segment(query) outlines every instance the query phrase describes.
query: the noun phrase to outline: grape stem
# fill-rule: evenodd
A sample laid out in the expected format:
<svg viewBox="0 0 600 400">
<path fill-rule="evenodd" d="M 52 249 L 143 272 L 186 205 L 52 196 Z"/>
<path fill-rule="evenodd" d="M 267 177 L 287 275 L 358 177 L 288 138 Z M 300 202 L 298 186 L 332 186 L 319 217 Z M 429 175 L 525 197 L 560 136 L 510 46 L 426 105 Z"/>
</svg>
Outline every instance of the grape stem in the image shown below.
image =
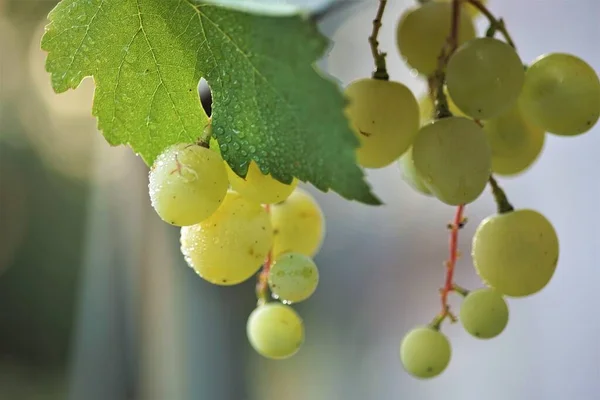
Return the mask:
<svg viewBox="0 0 600 400">
<path fill-rule="evenodd" d="M 204 127 L 203 132 L 199 139 L 198 140 L 197 144 L 203 147 L 208 148 L 209 148 L 210 144 L 210 140 L 212 136 L 212 119 L 209 117 L 207 125 Z"/>
<path fill-rule="evenodd" d="M 478 0 L 464 0 L 469 3 L 476 8 L 489 20 L 490 26 L 486 32 L 486 36 L 491 37 L 498 31 L 502 34 L 508 44 L 514 48 L 516 47 L 513 40 L 508 31 L 502 18 L 496 18 L 487 7 Z"/>
<path fill-rule="evenodd" d="M 387 0 L 379 0 L 379 4 L 376 16 L 373 22 L 373 27 L 372 32 L 368 39 L 376 69 L 372 76 L 374 79 L 385 80 L 389 80 L 389 77 L 386 66 L 386 53 L 381 52 L 379 49 L 378 35 L 382 25 L 382 18 L 387 4 Z"/>
<path fill-rule="evenodd" d="M 265 260 L 262 270 L 259 274 L 257 283 L 256 288 L 256 294 L 258 302 L 258 306 L 265 304 L 268 300 L 268 277 L 272 264 L 273 259 L 272 249 L 270 249 Z M 268 214 L 270 214 L 270 205 L 266 203 L 265 209 Z"/>
<path fill-rule="evenodd" d="M 492 193 L 497 204 L 498 213 L 502 214 L 514 211 L 514 208 L 509 201 L 503 189 L 499 185 L 493 176 L 490 175 L 489 180 L 490 185 L 492 190 Z"/>
</svg>

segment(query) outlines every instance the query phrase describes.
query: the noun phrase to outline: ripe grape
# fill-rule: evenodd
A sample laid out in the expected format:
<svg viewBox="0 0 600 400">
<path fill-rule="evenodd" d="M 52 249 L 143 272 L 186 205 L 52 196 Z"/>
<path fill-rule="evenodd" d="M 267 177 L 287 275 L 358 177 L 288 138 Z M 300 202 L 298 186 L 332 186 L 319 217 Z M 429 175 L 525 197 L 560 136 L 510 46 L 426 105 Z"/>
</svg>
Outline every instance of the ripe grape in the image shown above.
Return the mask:
<svg viewBox="0 0 600 400">
<path fill-rule="evenodd" d="M 292 356 L 298 351 L 304 340 L 304 328 L 302 319 L 290 306 L 279 303 L 272 302 L 257 307 L 250 315 L 247 322 L 247 335 L 250 343 L 255 350 L 264 357 L 272 359 L 284 359 Z"/>
<path fill-rule="evenodd" d="M 488 339 L 499 335 L 505 328 L 508 322 L 509 314 L 508 306 L 500 293 L 493 289 L 489 288 L 474 290 L 468 294 L 461 305 L 460 312 L 460 321 L 467 332 L 476 337 L 482 339 Z"/>
<path fill-rule="evenodd" d="M 422 127 L 412 147 L 414 164 L 419 176 L 434 196 L 443 202 L 452 205 L 467 204 L 477 199 L 484 189 L 490 176 L 491 160 L 491 154 L 488 142 L 482 129 L 472 120 L 462 117 L 450 117 L 437 120 Z"/>
<path fill-rule="evenodd" d="M 480 11 L 475 7 L 471 4 L 466 2 L 461 3 L 461 4 L 466 10 L 471 17 L 475 17 L 479 15 Z M 484 5 L 487 3 L 487 0 L 480 0 L 478 1 Z M 448 2 L 452 2 L 452 0 L 436 0 L 439 1 Z"/>
<path fill-rule="evenodd" d="M 484 122 L 484 130 L 487 136 L 492 153 L 492 171 L 499 175 L 514 175 L 522 172 L 531 166 L 537 159 L 543 148 L 545 140 L 545 132 L 540 128 L 534 125 L 524 117 L 521 107 L 517 103 L 508 111 L 494 118 Z"/>
<path fill-rule="evenodd" d="M 181 226 L 188 226 L 201 222 L 215 212 L 222 202 L 227 192 L 228 182 L 226 170 L 221 159 L 218 154 L 204 147 L 193 144 L 178 144 L 167 149 L 157 157 L 149 174 L 149 193 L 152 205 L 161 219 L 172 225 Z"/>
<path fill-rule="evenodd" d="M 290 252 L 299 253 L 311 257 L 315 255 L 321 246 L 324 235 L 324 220 L 322 212 L 316 200 L 308 193 L 300 189 L 297 189 L 283 202 L 275 204 L 271 207 L 271 220 L 273 227 L 274 238 L 273 247 L 273 253 L 274 257 Z"/>
<path fill-rule="evenodd" d="M 236 191 L 249 200 L 261 204 L 268 204 L 280 202 L 286 199 L 293 191 L 297 185 L 298 181 L 294 179 L 291 184 L 285 184 L 278 181 L 269 175 L 263 174 L 256 163 L 252 161 L 249 166 L 247 174 L 245 179 L 240 177 L 227 165 L 227 171 L 232 189 Z"/>
<path fill-rule="evenodd" d="M 551 223 L 541 214 L 533 210 L 523 209 L 492 216 L 485 219 L 476 230 L 473 240 L 472 254 L 475 267 L 479 275 L 487 285 L 508 296 L 519 297 L 527 296 L 538 292 L 546 286 L 553 275 L 557 265 L 559 254 L 559 244 L 557 235 Z"/>
<path fill-rule="evenodd" d="M 408 183 L 413 189 L 423 194 L 427 195 L 431 195 L 431 192 L 423 182 L 421 178 L 419 177 L 414 164 L 412 152 L 412 146 L 407 152 L 403 154 L 399 160 L 399 165 L 402 173 L 402 177 L 404 181 Z"/>
<path fill-rule="evenodd" d="M 488 119 L 497 116 L 514 105 L 517 100 L 522 89 L 525 76 L 523 64 L 515 50 L 509 45 L 497 39 L 485 37 L 474 39 L 464 44 L 453 54 L 448 63 L 446 77 L 446 82 L 449 93 L 456 105 L 466 114 L 476 119 Z"/>
<path fill-rule="evenodd" d="M 278 257 L 275 261 L 269 272 L 268 281 L 271 291 L 275 298 L 288 302 L 299 302 L 307 299 L 315 292 L 319 279 L 319 275 L 317 267 L 313 260 L 309 257 L 298 253 L 286 253 Z"/>
<path fill-rule="evenodd" d="M 266 257 L 273 243 L 272 229 L 268 213 L 258 204 L 250 201 L 235 192 L 229 190 L 220 208 L 207 219 L 196 225 L 181 228 L 181 250 L 189 265 L 204 279 L 214 284 L 221 285 L 234 285 L 245 281 L 258 271 Z"/>
<path fill-rule="evenodd" d="M 410 89 L 401 83 L 368 78 L 354 81 L 346 88 L 345 93 L 348 98 L 349 102 L 346 112 L 355 133 L 360 142 L 360 146 L 356 152 L 359 165 L 368 168 L 380 168 L 390 164 L 406 151 L 412 142 L 419 128 L 419 111 L 417 101 Z"/>
<path fill-rule="evenodd" d="M 421 98 L 419 102 L 421 126 L 422 126 L 436 119 L 435 114 L 435 107 L 434 103 L 428 94 Z M 447 100 L 449 111 L 455 116 L 466 116 L 460 110 L 454 103 L 448 94 L 446 88 L 444 91 Z"/>
<path fill-rule="evenodd" d="M 409 332 L 402 340 L 400 348 L 400 357 L 403 365 L 407 372 L 416 377 L 421 378 L 431 378 L 440 374 L 445 370 L 449 363 L 451 358 L 451 346 L 446 336 L 439 331 L 429 327 L 418 327 Z"/>
<path fill-rule="evenodd" d="M 397 27 L 397 43 L 399 51 L 407 63 L 421 74 L 425 76 L 431 76 L 437 69 L 439 56 L 446 42 L 451 28 L 452 14 L 452 4 L 445 2 L 428 2 L 406 11 L 401 17 Z M 460 22 L 458 34 L 458 45 L 476 37 L 475 30 L 472 20 L 468 16 L 465 10 L 461 8 Z"/>
<path fill-rule="evenodd" d="M 540 57 L 527 69 L 522 98 L 523 109 L 527 118 L 546 131 L 554 134 L 567 136 L 578 135 L 588 131 L 596 124 L 600 115 L 600 81 L 594 69 L 584 61 L 573 55 L 558 53 L 552 53 Z"/>
</svg>

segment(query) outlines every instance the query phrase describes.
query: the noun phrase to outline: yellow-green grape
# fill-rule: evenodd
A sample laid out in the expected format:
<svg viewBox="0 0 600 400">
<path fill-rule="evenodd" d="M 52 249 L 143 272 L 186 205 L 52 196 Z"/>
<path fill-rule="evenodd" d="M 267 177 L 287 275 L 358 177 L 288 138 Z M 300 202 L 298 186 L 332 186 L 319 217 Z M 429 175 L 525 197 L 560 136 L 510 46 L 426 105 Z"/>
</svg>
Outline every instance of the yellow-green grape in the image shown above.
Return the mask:
<svg viewBox="0 0 600 400">
<path fill-rule="evenodd" d="M 461 305 L 459 318 L 463 326 L 468 333 L 480 339 L 488 339 L 498 336 L 505 328 L 508 322 L 509 314 L 508 306 L 500 293 L 494 289 L 488 288 L 474 290 L 466 296 Z"/>
<path fill-rule="evenodd" d="M 447 204 L 454 205 L 467 204 L 478 198 L 485 188 L 490 175 L 491 163 L 491 154 L 488 142 L 482 128 L 473 121 L 463 117 L 448 117 L 433 122 L 422 127 L 412 147 L 414 164 L 420 178 L 435 197 Z"/>
<path fill-rule="evenodd" d="M 559 256 L 559 244 L 557 235 L 551 223 L 541 214 L 533 210 L 523 209 L 492 216 L 484 220 L 476 230 L 473 240 L 472 254 L 475 269 L 486 284 L 507 296 L 520 297 L 531 295 L 540 291 L 549 283 L 555 271 Z"/>
<path fill-rule="evenodd" d="M 227 171 L 232 189 L 239 193 L 247 199 L 260 204 L 270 204 L 283 201 L 294 191 L 298 183 L 295 178 L 289 185 L 278 181 L 269 175 L 263 174 L 256 163 L 252 161 L 249 166 L 247 174 L 245 179 L 240 177 L 227 165 Z"/>
<path fill-rule="evenodd" d="M 274 359 L 284 359 L 293 356 L 300 348 L 304 340 L 304 327 L 302 319 L 290 306 L 279 303 L 272 302 L 257 307 L 250 315 L 247 322 L 247 336 L 251 345 L 258 353 L 267 358 Z"/>
<path fill-rule="evenodd" d="M 317 267 L 313 260 L 308 256 L 298 253 L 288 253 L 278 256 L 269 272 L 268 281 L 270 289 L 274 297 L 283 301 L 291 303 L 299 302 L 307 299 L 313 294 L 317 287 L 319 279 L 319 275 Z"/>
<path fill-rule="evenodd" d="M 274 238 L 273 247 L 273 255 L 276 257 L 284 253 L 292 252 L 303 254 L 312 258 L 317 253 L 321 246 L 324 235 L 325 226 L 322 211 L 315 199 L 309 193 L 297 188 L 284 202 L 275 204 L 271 208 L 271 220 L 273 227 Z"/>
<path fill-rule="evenodd" d="M 401 361 L 406 371 L 417 378 L 431 378 L 437 376 L 443 372 L 449 364 L 451 357 L 451 347 L 449 341 L 445 335 L 439 331 L 428 327 L 418 327 L 409 332 L 402 340 L 400 348 L 400 355 Z"/>
<path fill-rule="evenodd" d="M 199 223 L 215 212 L 222 202 L 226 194 L 228 186 L 227 174 L 222 160 L 218 154 L 207 148 L 193 144 L 179 144 L 171 147 L 158 156 L 153 165 L 149 174 L 149 193 L 152 205 L 161 219 L 174 226 L 187 226 Z"/>
<path fill-rule="evenodd" d="M 467 12 L 472 18 L 477 17 L 480 13 L 480 11 L 474 6 L 470 3 L 469 3 L 465 1 L 460 4 L 465 8 Z M 487 0 L 478 0 L 481 4 L 485 5 L 487 4 Z M 451 0 L 435 0 L 438 1 L 443 2 L 450 3 L 453 1 Z"/>
<path fill-rule="evenodd" d="M 523 89 L 522 100 L 522 106 L 526 117 L 546 131 L 554 134 L 568 136 L 578 135 L 588 131 L 596 124 L 600 115 L 600 81 L 597 74 L 591 66 L 576 56 L 560 53 L 554 53 L 540 56 L 528 68 Z"/>
<path fill-rule="evenodd" d="M 492 170 L 495 174 L 508 176 L 518 174 L 524 171 L 532 165 L 537 159 L 543 148 L 545 140 L 545 132 L 525 118 L 519 104 L 516 104 L 508 111 L 499 116 L 484 122 L 484 130 L 489 141 L 492 154 Z"/>
<path fill-rule="evenodd" d="M 396 160 L 406 151 L 414 139 L 419 127 L 419 111 L 417 101 L 410 89 L 401 83 L 368 78 L 354 81 L 346 88 L 345 93 L 349 101 L 346 112 L 355 133 L 360 142 L 360 146 L 356 152 L 359 165 L 368 168 L 379 168 L 384 167 Z"/>
<path fill-rule="evenodd" d="M 424 76 L 431 76 L 437 69 L 439 56 L 446 42 L 451 29 L 452 13 L 452 4 L 445 2 L 429 2 L 407 10 L 401 17 L 397 27 L 397 44 L 400 53 L 410 67 L 415 69 Z M 461 10 L 458 40 L 459 45 L 475 37 L 476 35 L 473 23 L 464 9 Z"/>
<path fill-rule="evenodd" d="M 421 126 L 422 126 L 436 119 L 434 112 L 435 111 L 434 104 L 430 96 L 427 94 L 422 97 L 419 102 L 420 112 Z M 460 110 L 454 103 L 448 94 L 446 89 L 443 91 L 445 92 L 449 110 L 454 116 L 466 116 Z"/>
<path fill-rule="evenodd" d="M 214 284 L 227 286 L 240 283 L 248 279 L 258 271 L 266 257 L 273 243 L 273 234 L 269 216 L 262 206 L 246 199 L 236 192 L 228 191 L 223 203 L 215 213 L 199 224 L 181 228 L 181 250 L 188 264 L 204 279 Z"/>
<path fill-rule="evenodd" d="M 446 74 L 446 81 L 448 92 L 457 106 L 466 114 L 476 119 L 488 119 L 497 116 L 511 108 L 516 102 L 521 92 L 525 77 L 525 71 L 521 60 L 513 47 L 497 39 L 485 37 L 474 39 L 464 44 L 453 54 L 448 63 Z"/>
<path fill-rule="evenodd" d="M 419 176 L 415 168 L 412 153 L 412 147 L 401 156 L 398 162 L 401 170 L 403 180 L 411 186 L 415 190 L 423 194 L 427 195 L 431 195 L 431 191 L 427 187 Z"/>
</svg>

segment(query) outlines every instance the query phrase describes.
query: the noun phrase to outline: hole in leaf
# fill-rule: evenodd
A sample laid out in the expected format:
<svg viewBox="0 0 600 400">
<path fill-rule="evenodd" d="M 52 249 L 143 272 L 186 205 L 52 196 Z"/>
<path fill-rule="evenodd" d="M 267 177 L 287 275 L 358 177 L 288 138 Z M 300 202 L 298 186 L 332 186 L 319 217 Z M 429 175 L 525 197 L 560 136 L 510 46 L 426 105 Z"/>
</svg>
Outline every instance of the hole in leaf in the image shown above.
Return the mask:
<svg viewBox="0 0 600 400">
<path fill-rule="evenodd" d="M 212 99 L 211 90 L 207 82 L 204 78 L 201 78 L 198 86 L 198 90 L 201 103 L 204 110 L 209 117 L 211 116 L 212 108 Z"/>
</svg>

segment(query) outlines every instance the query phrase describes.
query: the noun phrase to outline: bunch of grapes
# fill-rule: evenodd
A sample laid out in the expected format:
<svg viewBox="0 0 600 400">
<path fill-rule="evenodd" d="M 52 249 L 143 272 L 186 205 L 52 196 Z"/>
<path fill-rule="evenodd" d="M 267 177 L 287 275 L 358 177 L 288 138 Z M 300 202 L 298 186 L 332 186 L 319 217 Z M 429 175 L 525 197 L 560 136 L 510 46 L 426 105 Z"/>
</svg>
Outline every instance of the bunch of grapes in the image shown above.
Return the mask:
<svg viewBox="0 0 600 400">
<path fill-rule="evenodd" d="M 161 219 L 170 224 L 181 227 L 180 241 L 182 253 L 187 263 L 200 277 L 213 284 L 225 286 L 235 285 L 246 281 L 259 272 L 257 287 L 258 306 L 248 318 L 247 333 L 249 341 L 257 352 L 268 358 L 281 359 L 289 357 L 297 352 L 304 340 L 304 328 L 302 320 L 290 304 L 305 300 L 311 296 L 317 287 L 319 276 L 318 270 L 312 258 L 320 248 L 324 234 L 324 221 L 321 209 L 313 197 L 297 187 L 297 180 L 284 184 L 267 175 L 254 163 L 250 164 L 246 178 L 242 178 L 235 174 L 221 157 L 217 145 L 214 149 L 205 143 L 177 144 L 165 150 L 156 160 L 149 174 L 149 192 L 152 205 Z M 269 302 L 269 291 L 272 298 L 280 301 Z"/>
<path fill-rule="evenodd" d="M 405 181 L 418 192 L 457 207 L 456 218 L 451 225 L 450 258 L 446 264 L 446 281 L 441 291 L 442 309 L 430 324 L 411 330 L 401 341 L 400 358 L 407 372 L 418 378 L 431 378 L 443 372 L 451 360 L 451 348 L 448 338 L 440 331 L 443 320 L 459 321 L 468 333 L 479 339 L 489 339 L 498 335 L 507 327 L 509 311 L 504 297 L 525 297 L 539 292 L 549 283 L 557 266 L 559 255 L 559 241 L 553 226 L 546 217 L 532 209 L 514 209 L 493 176 L 513 176 L 523 173 L 537 160 L 543 149 L 546 134 L 575 137 L 588 131 L 597 123 L 600 113 L 600 83 L 597 73 L 584 61 L 573 55 L 562 53 L 544 54 L 526 66 L 519 56 L 503 21 L 495 18 L 481 0 L 422 1 L 400 17 L 397 27 L 397 44 L 399 52 L 408 65 L 429 82 L 429 93 L 419 101 L 403 83 L 390 81 L 385 64 L 385 54 L 379 51 L 377 38 L 386 1 L 381 0 L 369 40 L 376 69 L 372 76 L 352 82 L 345 91 L 349 101 L 346 113 L 361 144 L 357 152 L 358 162 L 366 168 L 383 168 L 397 161 Z M 465 205 L 477 200 L 489 184 L 498 205 L 498 213 L 483 220 L 475 232 L 472 244 L 473 265 L 484 283 L 484 288 L 468 291 L 453 282 L 453 272 L 458 254 L 456 247 L 458 232 L 465 222 L 463 215 Z M 473 20 L 479 12 L 489 19 L 491 25 L 483 37 L 477 36 Z M 464 297 L 459 315 L 454 315 L 446 302 L 450 292 L 456 292 Z M 504 40 L 495 37 L 499 32 Z"/>
</svg>

